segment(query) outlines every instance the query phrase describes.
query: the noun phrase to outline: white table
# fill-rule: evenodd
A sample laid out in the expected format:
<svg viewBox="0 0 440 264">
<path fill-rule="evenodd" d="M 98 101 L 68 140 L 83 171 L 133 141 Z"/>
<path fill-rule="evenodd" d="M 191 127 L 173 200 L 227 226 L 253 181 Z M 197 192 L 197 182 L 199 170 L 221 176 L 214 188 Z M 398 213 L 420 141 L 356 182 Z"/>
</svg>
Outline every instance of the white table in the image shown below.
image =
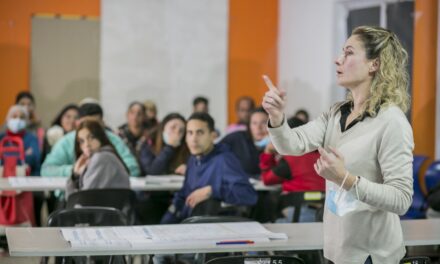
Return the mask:
<svg viewBox="0 0 440 264">
<path fill-rule="evenodd" d="M 153 244 L 148 247 L 140 249 L 123 248 L 113 249 L 95 249 L 91 248 L 79 249 L 72 249 L 67 242 L 63 239 L 59 228 L 8 228 L 6 232 L 11 256 L 72 256 L 87 255 L 91 256 L 96 255 L 131 255 L 154 254 L 193 253 L 258 251 L 310 250 L 318 250 L 323 248 L 323 234 L 322 223 L 300 223 L 296 224 L 268 224 L 264 225 L 269 231 L 286 233 L 289 240 L 281 240 L 251 244 L 241 245 L 225 245 L 219 246 L 209 243 L 196 244 L 188 242 L 183 244 L 175 245 Z M 440 220 L 428 219 L 430 220 L 412 220 L 402 221 L 405 245 L 409 246 L 436 245 L 440 245 Z"/>
<path fill-rule="evenodd" d="M 28 176 L 30 177 L 25 177 L 27 181 L 20 182 L 20 184 L 12 185 L 8 179 L 4 178 L 0 178 L 0 191 L 10 190 L 21 191 L 45 191 L 64 190 L 66 186 L 67 177 L 42 177 Z M 183 184 L 183 180 L 181 181 L 155 182 L 149 181 L 148 177 L 130 177 L 131 189 L 138 191 L 176 191 L 180 190 Z M 257 191 L 273 191 L 280 190 L 280 185 L 266 186 L 260 181 L 256 181 L 252 180 L 252 184 Z M 176 175 L 168 175 L 172 177 Z M 179 176 L 183 178 L 183 176 Z"/>
</svg>

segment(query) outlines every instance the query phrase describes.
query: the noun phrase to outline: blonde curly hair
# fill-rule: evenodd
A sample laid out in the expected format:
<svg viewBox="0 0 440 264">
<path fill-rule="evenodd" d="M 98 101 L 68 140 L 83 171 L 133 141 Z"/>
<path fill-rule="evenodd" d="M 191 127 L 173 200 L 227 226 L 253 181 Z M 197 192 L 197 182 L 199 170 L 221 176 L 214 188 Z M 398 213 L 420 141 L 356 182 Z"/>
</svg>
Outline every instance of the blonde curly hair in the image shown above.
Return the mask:
<svg viewBox="0 0 440 264">
<path fill-rule="evenodd" d="M 374 76 L 372 82 L 370 89 L 370 96 L 365 103 L 364 113 L 368 113 L 372 116 L 376 116 L 379 109 L 391 105 L 396 105 L 405 113 L 408 111 L 410 103 L 410 97 L 408 93 L 409 77 L 407 69 L 408 59 L 408 55 L 398 38 L 394 33 L 386 29 L 378 27 L 361 26 L 356 28 L 352 31 L 352 35 L 356 35 L 363 44 L 366 51 L 366 56 L 368 60 L 378 59 L 379 67 Z M 352 94 L 348 92 L 347 99 L 353 102 Z"/>
</svg>

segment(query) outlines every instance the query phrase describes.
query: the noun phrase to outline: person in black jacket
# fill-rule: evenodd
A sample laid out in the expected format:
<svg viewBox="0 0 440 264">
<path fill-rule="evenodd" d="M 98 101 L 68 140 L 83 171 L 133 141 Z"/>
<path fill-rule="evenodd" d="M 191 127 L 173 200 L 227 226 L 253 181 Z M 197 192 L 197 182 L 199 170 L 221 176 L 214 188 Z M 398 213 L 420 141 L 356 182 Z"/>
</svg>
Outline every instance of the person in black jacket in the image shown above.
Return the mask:
<svg viewBox="0 0 440 264">
<path fill-rule="evenodd" d="M 177 174 L 184 175 L 186 170 L 186 162 L 189 156 L 189 151 L 185 141 L 185 132 L 186 122 L 183 116 L 177 113 L 171 113 L 164 118 L 159 126 L 155 137 L 145 142 L 142 146 L 140 152 L 140 164 L 144 175 L 156 175 Z M 156 192 L 152 193 L 142 192 L 138 194 L 139 203 L 137 209 L 139 218 L 142 224 L 158 224 L 162 216 L 166 211 L 171 202 L 172 196 L 169 192 Z"/>
<path fill-rule="evenodd" d="M 240 131 L 234 132 L 224 137 L 220 142 L 224 144 L 229 145 L 232 151 L 238 158 L 245 172 L 251 177 L 258 178 L 260 174 L 259 161 L 259 156 L 263 151 L 270 140 L 269 140 L 267 128 L 268 115 L 263 108 L 259 107 L 254 110 L 250 115 L 249 128 L 245 131 Z"/>
</svg>

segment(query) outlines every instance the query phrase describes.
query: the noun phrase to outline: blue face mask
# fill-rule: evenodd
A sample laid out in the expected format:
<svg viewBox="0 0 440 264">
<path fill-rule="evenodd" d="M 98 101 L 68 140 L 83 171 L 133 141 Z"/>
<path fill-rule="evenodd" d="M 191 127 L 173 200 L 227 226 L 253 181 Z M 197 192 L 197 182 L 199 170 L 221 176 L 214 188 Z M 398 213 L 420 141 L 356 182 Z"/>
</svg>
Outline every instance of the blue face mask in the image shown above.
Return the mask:
<svg viewBox="0 0 440 264">
<path fill-rule="evenodd" d="M 168 136 L 166 132 L 164 130 L 162 134 L 163 141 L 166 145 L 170 145 L 169 137 Z M 178 146 L 176 146 L 176 147 L 180 146 L 180 142 Z"/>
<path fill-rule="evenodd" d="M 13 133 L 17 133 L 26 128 L 26 121 L 22 119 L 18 118 L 12 118 L 8 120 L 7 125 L 8 129 Z"/>
<path fill-rule="evenodd" d="M 269 136 L 267 136 L 262 139 L 258 141 L 254 141 L 255 146 L 259 148 L 264 148 L 269 144 L 270 140 Z"/>
</svg>

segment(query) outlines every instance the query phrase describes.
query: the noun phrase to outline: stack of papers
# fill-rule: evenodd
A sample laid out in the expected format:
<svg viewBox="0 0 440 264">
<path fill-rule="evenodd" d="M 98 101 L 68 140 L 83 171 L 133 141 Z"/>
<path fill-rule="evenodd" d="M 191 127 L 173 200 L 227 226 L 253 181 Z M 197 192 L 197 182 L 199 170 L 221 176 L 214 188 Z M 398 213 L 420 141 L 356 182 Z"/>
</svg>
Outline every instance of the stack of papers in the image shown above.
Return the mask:
<svg viewBox="0 0 440 264">
<path fill-rule="evenodd" d="M 156 244 L 166 245 L 179 244 L 185 244 L 189 241 L 215 245 L 222 241 L 238 241 L 269 242 L 272 240 L 287 240 L 287 235 L 283 233 L 274 233 L 267 230 L 259 222 L 243 222 L 239 223 L 221 223 L 199 224 L 164 225 L 148 226 L 114 227 L 91 228 L 93 227 L 77 228 L 62 228 L 61 231 L 64 239 L 70 243 L 73 248 L 96 247 L 102 247 L 106 248 L 113 247 L 120 247 L 143 248 Z"/>
</svg>

